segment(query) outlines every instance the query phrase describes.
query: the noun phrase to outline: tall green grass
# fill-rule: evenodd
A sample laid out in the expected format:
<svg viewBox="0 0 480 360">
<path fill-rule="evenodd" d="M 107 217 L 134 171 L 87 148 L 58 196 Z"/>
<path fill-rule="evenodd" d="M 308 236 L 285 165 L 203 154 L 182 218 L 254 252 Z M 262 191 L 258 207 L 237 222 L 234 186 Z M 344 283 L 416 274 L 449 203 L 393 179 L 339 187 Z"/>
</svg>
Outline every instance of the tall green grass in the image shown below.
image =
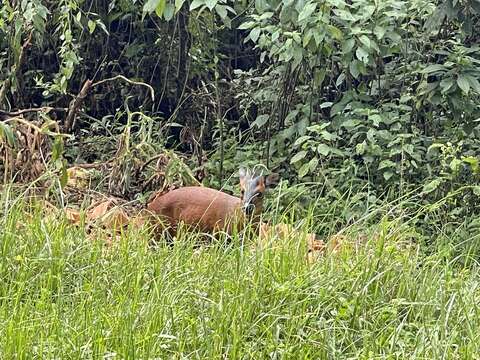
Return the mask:
<svg viewBox="0 0 480 360">
<path fill-rule="evenodd" d="M 345 230 L 345 236 L 353 242 L 360 232 L 369 234 L 367 243 L 357 249 L 345 248 L 337 254 L 328 254 L 311 265 L 307 264 L 303 246 L 298 239 L 273 239 L 275 246 L 261 250 L 250 247 L 253 238 L 228 244 L 217 243 L 198 248 L 193 234 L 181 233 L 175 246 L 148 247 L 150 237 L 144 229 L 132 228 L 123 233 L 116 246 L 106 252 L 101 237 L 91 241 L 82 229 L 75 228 L 59 217 L 47 217 L 39 207 L 10 199 L 3 193 L 0 228 L 0 358 L 35 358 L 202 359 L 337 359 L 341 358 L 378 359 L 460 359 L 477 358 L 480 351 L 480 275 L 475 261 L 465 261 L 468 251 L 459 256 L 447 235 L 443 236 L 442 245 L 427 253 L 418 246 L 415 230 L 410 227 L 407 219 L 385 217 L 376 225 L 359 222 Z M 468 242 L 476 235 L 458 232 Z"/>
</svg>

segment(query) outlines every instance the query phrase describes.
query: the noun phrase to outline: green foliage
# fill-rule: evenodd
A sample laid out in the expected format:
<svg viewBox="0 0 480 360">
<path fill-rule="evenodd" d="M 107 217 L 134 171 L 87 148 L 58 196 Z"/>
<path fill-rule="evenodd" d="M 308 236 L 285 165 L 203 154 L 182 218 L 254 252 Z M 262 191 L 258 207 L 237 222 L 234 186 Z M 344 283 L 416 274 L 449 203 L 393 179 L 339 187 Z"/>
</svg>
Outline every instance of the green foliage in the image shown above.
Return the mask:
<svg viewBox="0 0 480 360">
<path fill-rule="evenodd" d="M 111 159 L 118 150 L 117 140 L 131 124 L 131 136 L 141 136 L 143 125 L 132 125 L 124 106 L 126 97 L 159 134 L 144 141 L 142 150 L 126 151 L 125 166 L 165 145 L 185 152 L 196 172 L 207 170 L 206 183 L 235 192 L 235 178 L 225 179 L 242 165 L 267 164 L 293 186 L 299 182 L 320 182 L 328 184 L 320 189 L 310 189 L 310 199 L 322 197 L 327 201 L 337 201 L 342 193 L 356 194 L 358 214 L 345 216 L 350 219 L 360 216 L 370 204 L 417 189 L 424 189 L 424 203 L 451 196 L 447 210 L 463 214 L 475 212 L 476 196 L 472 189 L 479 185 L 478 166 L 480 127 L 480 49 L 478 45 L 479 8 L 477 0 L 454 1 L 410 0 L 321 0 L 267 0 L 245 1 L 211 0 L 175 0 L 115 1 L 107 5 L 74 0 L 51 2 L 27 0 L 4 5 L 0 12 L 0 70 L 3 81 L 0 93 L 0 106 L 40 106 L 67 107 L 87 79 L 101 80 L 121 75 L 150 84 L 160 96 L 152 101 L 143 90 L 133 86 L 106 82 L 90 91 L 77 115 L 80 131 L 74 144 L 83 143 L 82 137 L 91 137 L 101 150 L 66 147 L 69 159 L 86 158 L 90 161 Z M 8 131 L 2 130 L 2 137 L 8 137 Z"/>
<path fill-rule="evenodd" d="M 347 190 L 353 185 L 361 192 L 366 184 L 377 197 L 389 191 L 400 192 L 423 185 L 440 197 L 470 184 L 477 185 L 479 180 L 477 166 L 480 107 L 480 48 L 474 43 L 472 29 L 479 25 L 478 8 L 474 2 L 447 1 L 438 6 L 436 2 L 425 0 L 394 0 L 386 1 L 356 0 L 349 3 L 337 0 L 317 1 L 263 1 L 262 11 L 257 6 L 240 28 L 249 31 L 248 40 L 253 42 L 260 53 L 263 69 L 251 75 L 240 74 L 238 88 L 246 91 L 238 95 L 246 112 L 253 102 L 258 105 L 258 117 L 251 124 L 268 135 L 274 129 L 268 142 L 271 154 L 281 161 L 278 165 L 291 165 L 299 178 L 316 180 L 326 178 L 338 189 Z M 460 144 L 455 157 L 446 167 L 444 158 L 437 153 L 426 151 L 433 143 L 444 144 Z M 474 202 L 468 201 L 464 206 L 471 206 Z M 278 94 L 284 86 L 287 92 Z M 475 211 L 473 206 L 464 211 Z"/>
<path fill-rule="evenodd" d="M 16 138 L 10 126 L 6 123 L 0 123 L 0 142 L 3 146 L 5 144 L 11 147 L 14 147 L 16 143 Z"/>
</svg>

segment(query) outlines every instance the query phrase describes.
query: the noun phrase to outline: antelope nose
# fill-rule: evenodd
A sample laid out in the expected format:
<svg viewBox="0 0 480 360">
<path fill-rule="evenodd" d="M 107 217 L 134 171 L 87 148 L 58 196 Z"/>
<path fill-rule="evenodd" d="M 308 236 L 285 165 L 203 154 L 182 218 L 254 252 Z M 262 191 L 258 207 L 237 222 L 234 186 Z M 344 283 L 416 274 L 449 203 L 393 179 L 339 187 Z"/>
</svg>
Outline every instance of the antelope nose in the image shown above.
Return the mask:
<svg viewBox="0 0 480 360">
<path fill-rule="evenodd" d="M 244 204 L 243 210 L 244 208 L 244 212 L 248 215 L 250 215 L 254 212 L 255 208 L 255 205 L 254 205 L 250 203 L 251 204 L 245 205 Z"/>
</svg>

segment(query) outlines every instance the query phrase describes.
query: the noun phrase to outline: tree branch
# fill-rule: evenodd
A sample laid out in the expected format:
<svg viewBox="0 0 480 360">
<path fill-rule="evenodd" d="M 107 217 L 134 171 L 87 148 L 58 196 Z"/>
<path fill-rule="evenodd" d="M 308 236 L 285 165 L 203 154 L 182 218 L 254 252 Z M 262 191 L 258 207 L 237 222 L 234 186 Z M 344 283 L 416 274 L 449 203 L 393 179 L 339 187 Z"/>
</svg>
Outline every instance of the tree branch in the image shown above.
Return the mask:
<svg viewBox="0 0 480 360">
<path fill-rule="evenodd" d="M 152 102 L 154 101 L 155 97 L 155 92 L 152 86 L 143 82 L 134 81 L 127 78 L 122 75 L 118 75 L 111 78 L 106 78 L 108 79 L 101 80 L 92 84 L 91 87 L 95 87 L 102 84 L 106 82 L 113 81 L 120 79 L 125 81 L 131 84 L 136 85 L 143 86 L 148 88 L 150 92 Z"/>
<path fill-rule="evenodd" d="M 64 124 L 64 132 L 69 133 L 74 130 L 75 126 L 75 120 L 76 114 L 81 106 L 90 89 L 92 86 L 92 80 L 87 79 L 83 85 L 80 91 L 76 97 L 70 103 L 69 108 Z"/>
</svg>

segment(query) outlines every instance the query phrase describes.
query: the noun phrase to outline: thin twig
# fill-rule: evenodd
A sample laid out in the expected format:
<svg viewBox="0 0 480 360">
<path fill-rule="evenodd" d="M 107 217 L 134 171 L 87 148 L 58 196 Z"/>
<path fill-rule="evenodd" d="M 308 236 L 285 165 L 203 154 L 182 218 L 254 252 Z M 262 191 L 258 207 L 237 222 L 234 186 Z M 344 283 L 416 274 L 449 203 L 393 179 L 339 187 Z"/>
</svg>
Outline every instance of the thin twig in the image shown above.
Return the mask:
<svg viewBox="0 0 480 360">
<path fill-rule="evenodd" d="M 151 163 L 156 160 L 157 160 L 163 156 L 165 155 L 163 153 L 154 156 L 147 160 L 140 168 L 140 172 L 144 172 L 142 171 Z"/>
<path fill-rule="evenodd" d="M 151 98 L 153 102 L 155 98 L 155 92 L 152 86 L 143 82 L 135 81 L 129 79 L 122 75 L 117 75 L 113 77 L 101 80 L 92 84 L 91 86 L 92 88 L 102 84 L 106 82 L 113 81 L 120 79 L 121 79 L 129 83 L 134 85 L 138 85 L 146 87 L 150 90 Z"/>
<path fill-rule="evenodd" d="M 10 111 L 0 110 L 0 116 L 13 116 L 11 117 L 17 116 L 24 115 L 22 114 L 33 112 L 45 112 L 47 113 L 51 111 L 61 112 L 65 112 L 69 109 L 67 108 L 55 108 L 46 106 L 46 107 L 33 108 L 23 109 L 15 111 Z"/>
<path fill-rule="evenodd" d="M 84 169 L 94 169 L 109 165 L 113 163 L 114 161 L 113 159 L 105 162 L 97 163 L 90 163 L 78 164 L 74 164 L 73 167 L 78 167 Z"/>
</svg>

